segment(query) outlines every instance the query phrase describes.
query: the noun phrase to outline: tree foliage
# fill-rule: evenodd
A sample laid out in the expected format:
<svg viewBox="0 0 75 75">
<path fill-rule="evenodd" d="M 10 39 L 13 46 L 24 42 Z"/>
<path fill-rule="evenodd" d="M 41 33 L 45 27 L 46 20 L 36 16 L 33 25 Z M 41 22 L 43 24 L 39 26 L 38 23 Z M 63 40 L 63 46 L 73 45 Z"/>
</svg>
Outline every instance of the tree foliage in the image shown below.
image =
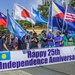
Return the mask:
<svg viewBox="0 0 75 75">
<path fill-rule="evenodd" d="M 51 7 L 52 1 L 52 0 L 48 1 L 49 0 L 45 0 L 45 1 L 42 5 L 38 5 L 38 8 L 37 9 L 39 13 L 47 19 L 48 19 L 49 9 L 50 5 Z M 54 1 L 56 0 L 53 0 Z"/>
<path fill-rule="evenodd" d="M 70 4 L 74 7 L 75 7 L 75 0 L 70 0 Z"/>
<path fill-rule="evenodd" d="M 17 20 L 18 23 L 23 27 L 28 27 L 32 26 L 32 23 L 28 21 L 22 20 Z"/>
</svg>

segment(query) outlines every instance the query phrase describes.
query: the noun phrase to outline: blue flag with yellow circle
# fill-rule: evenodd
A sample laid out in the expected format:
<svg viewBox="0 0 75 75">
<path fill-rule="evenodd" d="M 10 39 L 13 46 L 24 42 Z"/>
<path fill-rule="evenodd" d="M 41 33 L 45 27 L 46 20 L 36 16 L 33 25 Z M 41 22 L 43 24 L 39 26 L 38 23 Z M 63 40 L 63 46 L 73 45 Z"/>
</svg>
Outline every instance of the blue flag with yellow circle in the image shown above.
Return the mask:
<svg viewBox="0 0 75 75">
<path fill-rule="evenodd" d="M 8 12 L 8 23 L 7 27 L 11 34 L 15 34 L 13 35 L 18 36 L 19 39 L 22 39 L 24 35 L 26 35 L 28 32 L 21 27 L 13 18 L 13 17 L 10 16 Z"/>
<path fill-rule="evenodd" d="M 5 60 L 10 60 L 10 52 L 0 52 L 0 61 Z"/>
</svg>

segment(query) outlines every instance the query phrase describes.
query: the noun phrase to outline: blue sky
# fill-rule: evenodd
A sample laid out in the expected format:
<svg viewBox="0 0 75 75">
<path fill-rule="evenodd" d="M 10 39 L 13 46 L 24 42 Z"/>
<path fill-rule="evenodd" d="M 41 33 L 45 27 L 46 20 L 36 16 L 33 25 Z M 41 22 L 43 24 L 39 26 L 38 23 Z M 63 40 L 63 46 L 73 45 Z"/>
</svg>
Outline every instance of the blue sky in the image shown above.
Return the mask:
<svg viewBox="0 0 75 75">
<path fill-rule="evenodd" d="M 29 10 L 30 10 L 31 7 L 34 7 L 36 9 L 39 3 L 40 5 L 42 2 L 42 0 L 0 0 L 0 12 L 5 13 L 3 14 L 7 14 L 7 10 L 8 8 L 10 13 L 11 13 L 13 9 L 14 2 L 15 2 L 23 6 Z M 56 1 L 58 2 L 59 0 Z"/>
<path fill-rule="evenodd" d="M 30 10 L 31 7 L 34 7 L 36 9 L 38 4 L 41 4 L 42 0 L 0 0 L 0 12 L 4 13 L 5 15 L 7 13 L 7 9 L 9 9 L 10 14 L 11 13 L 13 9 L 13 6 L 14 2 L 15 2 L 23 6 L 29 10 Z"/>
</svg>

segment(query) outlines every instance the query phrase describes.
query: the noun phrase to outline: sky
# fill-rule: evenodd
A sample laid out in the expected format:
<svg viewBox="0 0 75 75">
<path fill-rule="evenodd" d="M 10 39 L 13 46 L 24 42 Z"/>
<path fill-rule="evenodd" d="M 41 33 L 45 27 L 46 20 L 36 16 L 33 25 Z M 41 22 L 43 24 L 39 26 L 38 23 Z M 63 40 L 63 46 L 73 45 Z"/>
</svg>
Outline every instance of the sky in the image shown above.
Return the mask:
<svg viewBox="0 0 75 75">
<path fill-rule="evenodd" d="M 39 3 L 40 5 L 42 2 L 42 0 L 0 0 L 0 12 L 4 13 L 6 16 L 7 12 L 7 9 L 9 9 L 9 11 L 11 14 L 14 8 L 13 6 L 15 2 L 21 5 L 29 10 L 30 10 L 31 6 L 32 7 L 36 9 Z"/>
<path fill-rule="evenodd" d="M 9 9 L 10 15 L 14 9 L 13 6 L 15 2 L 21 5 L 27 9 L 30 10 L 31 8 L 32 7 L 36 9 L 37 9 L 38 4 L 41 4 L 42 2 L 42 0 L 0 0 L 0 12 L 4 13 L 6 16 L 7 12 L 7 9 Z M 56 0 L 57 2 L 58 4 L 60 0 Z"/>
</svg>

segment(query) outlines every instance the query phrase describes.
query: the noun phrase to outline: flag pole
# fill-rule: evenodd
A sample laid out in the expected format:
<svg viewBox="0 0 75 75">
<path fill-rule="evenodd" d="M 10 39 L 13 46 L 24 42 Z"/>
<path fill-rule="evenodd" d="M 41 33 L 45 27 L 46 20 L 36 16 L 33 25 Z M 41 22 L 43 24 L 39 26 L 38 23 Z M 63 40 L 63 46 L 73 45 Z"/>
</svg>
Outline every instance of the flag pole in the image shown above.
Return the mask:
<svg viewBox="0 0 75 75">
<path fill-rule="evenodd" d="M 48 17 L 47 29 L 47 34 L 49 31 L 49 21 L 51 21 L 50 23 L 51 27 L 50 27 L 52 30 L 53 32 L 53 24 L 52 26 L 53 22 L 52 13 L 52 7 L 50 8 L 49 6 L 49 16 L 50 16 L 52 17 Z M 51 19 L 52 20 L 50 20 L 50 19 Z"/>
<path fill-rule="evenodd" d="M 31 22 L 32 26 L 32 30 L 34 30 L 33 24 Z"/>
<path fill-rule="evenodd" d="M 7 28 L 8 26 L 8 14 L 9 10 L 7 8 Z"/>
<path fill-rule="evenodd" d="M 32 27 L 33 32 L 34 30 L 34 26 L 31 21 L 31 18 L 30 20 Z M 31 6 L 31 10 L 32 12 L 32 8 Z"/>
<path fill-rule="evenodd" d="M 16 1 L 17 0 L 14 0 L 14 3 L 12 12 L 13 13 L 12 16 L 13 18 L 15 13 L 14 12 Z"/>
<path fill-rule="evenodd" d="M 51 27 L 53 33 L 53 22 L 52 11 L 52 5 L 50 9 L 50 10 L 51 22 Z M 53 5 L 53 0 L 52 3 Z"/>
<path fill-rule="evenodd" d="M 64 25 L 66 22 L 65 21 L 67 10 L 68 4 L 66 0 L 66 6 L 64 18 L 63 23 L 62 30 L 62 34 L 64 31 Z"/>
<path fill-rule="evenodd" d="M 47 35 L 49 31 L 49 15 L 48 13 L 48 17 L 47 28 Z M 49 14 L 50 12 L 50 6 L 49 8 Z"/>
</svg>

